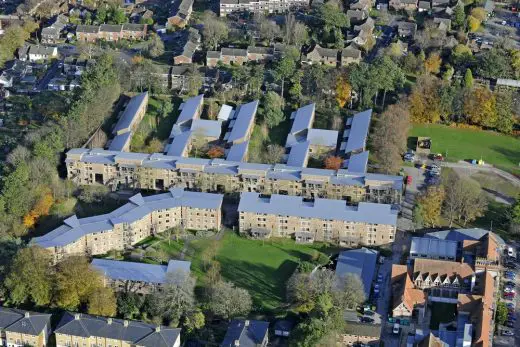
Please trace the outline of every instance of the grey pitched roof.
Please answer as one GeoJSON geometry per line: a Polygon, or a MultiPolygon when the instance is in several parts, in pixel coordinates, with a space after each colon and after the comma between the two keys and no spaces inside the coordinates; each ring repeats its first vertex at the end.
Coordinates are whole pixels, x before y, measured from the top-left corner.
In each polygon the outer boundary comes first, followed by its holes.
{"type": "Polygon", "coordinates": [[[369,155],[369,151],[362,151],[364,152],[353,154],[352,154],[348,160],[347,170],[351,172],[364,173],[366,174],[369,155]]]}
{"type": "Polygon", "coordinates": [[[126,24],[123,24],[122,30],[125,31],[140,32],[145,30],[147,24],[124,23],[126,24]]]}
{"type": "Polygon", "coordinates": [[[246,57],[247,55],[247,50],[245,49],[227,48],[222,48],[221,51],[222,56],[239,56],[246,57]]]}
{"type": "Polygon", "coordinates": [[[265,55],[268,54],[272,54],[274,53],[273,48],[269,47],[262,47],[254,46],[250,46],[247,48],[247,52],[249,53],[256,54],[261,54],[265,55]]]}
{"type": "Polygon", "coordinates": [[[196,43],[189,41],[187,41],[183,47],[182,53],[180,55],[187,57],[192,58],[198,46],[196,43]]]}
{"type": "Polygon", "coordinates": [[[336,49],[332,49],[324,48],[316,44],[315,49],[321,57],[337,58],[338,50],[336,49]]]}
{"type": "Polygon", "coordinates": [[[310,141],[305,141],[296,143],[290,147],[290,151],[287,160],[287,165],[291,166],[295,166],[302,167],[306,166],[309,154],[310,145],[310,141]]]}
{"type": "Polygon", "coordinates": [[[74,314],[66,311],[55,330],[56,333],[61,334],[83,337],[95,336],[126,341],[133,345],[137,345],[147,347],[172,347],[176,342],[180,335],[180,329],[169,328],[163,326],[157,327],[153,325],[137,321],[126,321],[118,319],[107,318],[82,314],[74,314]]]}
{"type": "Polygon", "coordinates": [[[269,197],[263,197],[258,193],[242,192],[239,204],[238,211],[260,213],[273,214],[283,216],[297,216],[307,218],[315,218],[346,221],[351,222],[362,222],[366,223],[396,225],[397,219],[397,211],[392,209],[392,205],[360,202],[358,206],[348,206],[345,201],[328,199],[317,198],[313,201],[306,201],[303,197],[280,195],[274,194],[269,197]]]}
{"type": "Polygon", "coordinates": [[[350,131],[345,150],[346,153],[365,148],[366,144],[366,139],[368,135],[369,127],[372,114],[372,109],[369,109],[362,112],[358,113],[353,116],[350,131]]]}
{"type": "Polygon", "coordinates": [[[235,121],[229,136],[227,139],[228,142],[232,142],[240,140],[245,140],[245,138],[247,131],[254,121],[256,114],[259,102],[258,100],[249,103],[240,105],[237,109],[235,113],[235,121]]]}
{"type": "Polygon", "coordinates": [[[202,94],[188,99],[182,104],[181,103],[182,108],[181,112],[175,124],[179,124],[194,119],[198,109],[202,104],[204,96],[202,94]]]}
{"type": "Polygon", "coordinates": [[[307,141],[309,141],[311,145],[323,146],[330,147],[336,147],[338,135],[338,131],[333,130],[317,129],[311,128],[313,129],[309,129],[307,136],[307,141]]]}
{"type": "Polygon", "coordinates": [[[358,59],[362,58],[361,57],[361,51],[353,47],[349,47],[351,46],[344,48],[341,52],[342,59],[344,57],[348,57],[358,59]]]}
{"type": "MultiPolygon", "coordinates": [[[[425,234],[425,237],[431,237],[446,240],[451,240],[461,242],[465,240],[478,240],[480,239],[489,233],[491,233],[491,231],[486,230],[478,228],[468,228],[466,229],[462,229],[444,230],[425,234]]],[[[496,240],[501,246],[505,246],[505,242],[498,234],[494,233],[494,236],[496,240]]]]}
{"type": "Polygon", "coordinates": [[[427,10],[431,9],[431,5],[430,1],[419,1],[418,8],[422,9],[426,9],[427,10]]]}
{"type": "Polygon", "coordinates": [[[193,133],[190,131],[186,131],[179,134],[174,137],[172,143],[168,146],[166,151],[167,155],[172,156],[182,156],[185,150],[189,144],[191,140],[191,137],[193,133]]]}
{"type": "Polygon", "coordinates": [[[220,59],[221,55],[221,52],[219,51],[207,51],[206,56],[207,58],[220,59]]]}
{"type": "Polygon", "coordinates": [[[215,194],[185,191],[181,188],[173,188],[167,193],[143,197],[141,194],[134,195],[128,203],[113,211],[107,214],[100,215],[79,219],[74,215],[66,219],[63,225],[40,237],[33,238],[31,242],[45,248],[63,246],[75,241],[86,235],[102,231],[112,231],[115,224],[124,223],[130,223],[140,219],[156,210],[184,206],[207,209],[219,209],[222,203],[223,196],[219,194],[215,194]]]}
{"type": "Polygon", "coordinates": [[[123,27],[122,25],[103,24],[102,24],[99,29],[100,32],[121,32],[123,27]]]}
{"type": "Polygon", "coordinates": [[[171,260],[169,261],[168,266],[122,261],[103,259],[93,259],[91,265],[105,276],[111,279],[116,280],[138,281],[147,283],[162,284],[167,282],[167,273],[172,273],[178,271],[190,272],[191,262],[187,261],[171,260]]]}
{"type": "Polygon", "coordinates": [[[289,134],[293,136],[303,131],[311,128],[314,119],[315,109],[315,104],[314,103],[298,108],[291,116],[293,122],[289,134]]]}
{"type": "Polygon", "coordinates": [[[0,330],[20,333],[37,336],[46,328],[50,328],[51,318],[51,314],[45,314],[20,310],[11,308],[0,307],[0,330]]]}
{"type": "Polygon", "coordinates": [[[148,98],[148,92],[144,92],[137,95],[131,98],[124,111],[113,130],[113,135],[122,130],[129,130],[134,124],[137,120],[137,115],[138,111],[144,104],[148,98]]]}
{"type": "Polygon", "coordinates": [[[230,161],[235,161],[240,162],[245,161],[245,159],[248,149],[249,141],[244,141],[244,142],[237,144],[232,145],[229,150],[227,154],[226,159],[230,161]]]}
{"type": "Polygon", "coordinates": [[[39,45],[29,45],[29,54],[44,55],[51,55],[55,53],[56,47],[39,45]]]}
{"type": "Polygon", "coordinates": [[[221,347],[234,347],[238,345],[234,342],[237,340],[240,347],[256,347],[262,344],[268,332],[269,322],[253,320],[234,320],[228,325],[228,329],[221,345],[221,347]]]}
{"type": "Polygon", "coordinates": [[[368,249],[363,247],[359,249],[344,251],[339,254],[335,272],[336,277],[338,280],[348,274],[358,275],[363,284],[366,298],[368,298],[370,294],[372,283],[376,270],[376,266],[378,254],[377,250],[368,249]]]}
{"type": "Polygon", "coordinates": [[[127,147],[131,140],[132,136],[132,133],[133,132],[129,131],[122,134],[114,136],[114,137],[110,143],[108,150],[113,151],[123,151],[124,148],[127,147]]]}
{"type": "Polygon", "coordinates": [[[98,33],[100,29],[100,27],[99,26],[89,25],[77,25],[76,29],[76,33],[80,32],[83,33],[98,33]]]}

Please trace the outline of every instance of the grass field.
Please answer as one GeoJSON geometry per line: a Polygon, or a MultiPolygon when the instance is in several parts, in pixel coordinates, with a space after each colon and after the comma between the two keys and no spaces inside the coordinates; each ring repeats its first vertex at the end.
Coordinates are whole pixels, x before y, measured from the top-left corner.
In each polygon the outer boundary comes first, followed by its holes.
{"type": "Polygon", "coordinates": [[[490,131],[482,131],[467,129],[452,128],[444,125],[415,125],[409,133],[410,137],[424,136],[431,137],[432,141],[432,152],[441,153],[446,156],[448,161],[455,161],[471,159],[482,159],[486,162],[492,164],[498,168],[520,175],[520,139],[490,131]]]}
{"type": "MultiPolygon", "coordinates": [[[[286,283],[298,265],[298,261],[308,261],[315,260],[322,253],[329,255],[336,253],[340,249],[327,245],[318,243],[310,245],[297,244],[291,239],[273,239],[264,241],[247,239],[228,231],[219,242],[218,251],[216,258],[221,264],[221,274],[224,279],[233,282],[238,286],[248,290],[253,299],[255,311],[263,313],[271,313],[275,314],[285,301],[286,283]]],[[[193,275],[199,279],[198,285],[204,284],[205,272],[201,255],[209,247],[213,247],[215,242],[211,239],[206,238],[191,241],[187,249],[185,260],[190,260],[192,264],[191,268],[193,275]]],[[[167,241],[154,238],[150,238],[139,244],[152,244],[154,249],[159,250],[167,254],[169,258],[178,259],[184,246],[183,242],[171,241],[169,246],[167,241]]],[[[149,258],[145,262],[154,263],[149,258]]]]}

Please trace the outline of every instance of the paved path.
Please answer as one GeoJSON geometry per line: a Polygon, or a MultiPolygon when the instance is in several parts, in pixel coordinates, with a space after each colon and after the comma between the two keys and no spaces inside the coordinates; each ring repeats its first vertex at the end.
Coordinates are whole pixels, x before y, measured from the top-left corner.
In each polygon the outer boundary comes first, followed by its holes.
{"type": "Polygon", "coordinates": [[[520,186],[520,179],[517,177],[509,173],[489,165],[473,165],[463,161],[460,161],[455,163],[447,162],[443,162],[440,166],[446,167],[464,169],[472,170],[477,171],[491,172],[496,174],[509,181],[516,186],[520,186]]]}

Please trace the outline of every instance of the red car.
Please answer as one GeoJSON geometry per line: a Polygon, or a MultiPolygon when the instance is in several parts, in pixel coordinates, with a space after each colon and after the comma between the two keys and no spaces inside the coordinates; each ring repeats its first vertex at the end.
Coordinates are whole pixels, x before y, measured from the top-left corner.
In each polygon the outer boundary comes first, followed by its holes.
{"type": "Polygon", "coordinates": [[[408,176],[410,175],[406,176],[406,184],[409,185],[411,184],[413,179],[412,180],[412,176],[408,176]]]}
{"type": "Polygon", "coordinates": [[[442,154],[434,154],[433,156],[433,160],[438,161],[442,161],[444,160],[444,156],[443,158],[442,154]]]}

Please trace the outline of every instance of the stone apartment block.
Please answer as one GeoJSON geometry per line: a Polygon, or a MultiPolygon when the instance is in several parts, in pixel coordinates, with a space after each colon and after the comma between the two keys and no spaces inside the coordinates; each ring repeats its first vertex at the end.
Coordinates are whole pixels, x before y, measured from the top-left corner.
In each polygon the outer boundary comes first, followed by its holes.
{"type": "Polygon", "coordinates": [[[82,346],[89,347],[95,346],[112,347],[155,347],[159,346],[172,347],[180,347],[180,335],[181,329],[161,326],[156,326],[142,322],[124,320],[94,316],[83,314],[66,312],[63,316],[55,330],[56,342],[56,347],[78,347],[82,346]]]}
{"type": "Polygon", "coordinates": [[[203,191],[233,194],[244,192],[259,192],[267,194],[283,194],[308,197],[322,197],[332,199],[342,199],[353,202],[366,201],[385,203],[401,203],[403,182],[402,177],[367,173],[353,173],[346,170],[332,170],[290,167],[286,165],[278,164],[274,165],[237,162],[218,159],[185,158],[160,154],[131,153],[79,148],[68,150],[66,161],[68,178],[81,185],[103,184],[109,186],[124,186],[143,189],[162,190],[177,186],[183,186],[189,189],[195,188],[203,191]]]}
{"type": "Polygon", "coordinates": [[[144,197],[140,194],[134,195],[127,204],[107,214],[78,219],[75,215],[65,220],[63,225],[40,237],[33,238],[32,243],[49,250],[57,261],[69,255],[91,255],[104,254],[111,250],[122,250],[134,244],[155,233],[159,233],[174,227],[199,230],[219,230],[221,223],[221,215],[222,195],[184,191],[180,188],[173,188],[167,193],[144,197]]]}
{"type": "Polygon", "coordinates": [[[51,330],[51,315],[32,312],[9,308],[0,307],[0,346],[16,347],[23,346],[44,347],[48,345],[48,340],[51,330]]]}
{"type": "Polygon", "coordinates": [[[100,26],[99,33],[99,37],[97,38],[107,41],[117,41],[123,37],[122,30],[123,30],[123,26],[121,25],[117,25],[103,24],[100,26]]]}
{"type": "Polygon", "coordinates": [[[286,12],[294,8],[309,6],[310,0],[259,0],[256,1],[252,0],[220,0],[220,16],[225,16],[233,12],[240,11],[247,11],[255,13],[269,13],[286,12]]]}
{"type": "Polygon", "coordinates": [[[387,244],[394,241],[397,219],[397,210],[392,209],[391,205],[367,203],[361,203],[357,206],[348,206],[345,201],[325,199],[307,199],[300,197],[280,195],[263,196],[257,193],[242,193],[238,209],[239,213],[239,227],[240,233],[248,233],[255,237],[267,238],[271,237],[292,237],[301,242],[323,241],[336,243],[346,246],[369,245],[375,246],[387,244]]]}

